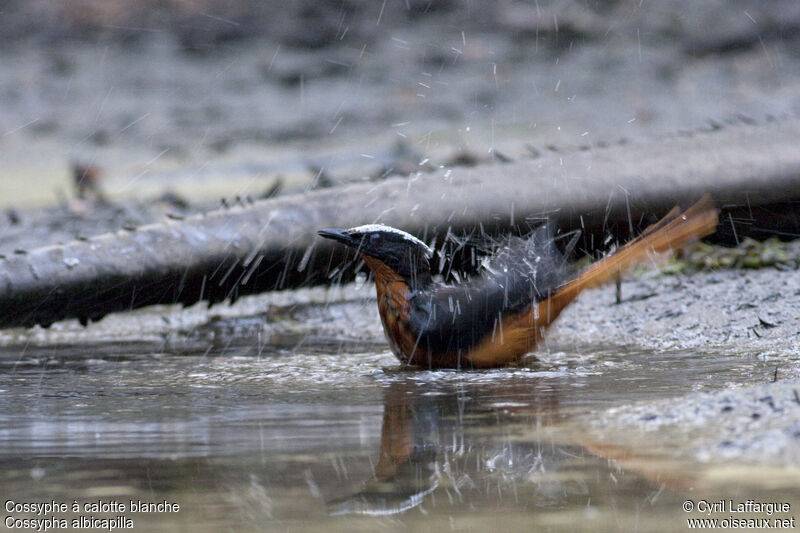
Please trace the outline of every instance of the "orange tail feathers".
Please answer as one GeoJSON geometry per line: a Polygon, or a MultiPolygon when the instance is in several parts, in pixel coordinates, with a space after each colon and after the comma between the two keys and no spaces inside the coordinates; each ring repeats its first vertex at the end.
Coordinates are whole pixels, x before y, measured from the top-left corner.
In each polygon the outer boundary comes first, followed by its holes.
{"type": "Polygon", "coordinates": [[[576,297],[582,290],[598,286],[618,276],[627,269],[646,260],[651,253],[659,253],[683,246],[715,232],[718,221],[718,213],[711,200],[710,194],[706,194],[698,202],[682,213],[677,206],[658,222],[645,229],[641,235],[624,245],[611,255],[600,260],[589,267],[577,278],[559,289],[553,296],[550,305],[551,310],[560,310],[576,297]]]}
{"type": "Polygon", "coordinates": [[[676,207],[657,223],[649,227],[639,236],[620,248],[616,252],[593,264],[580,275],[560,288],[549,298],[538,303],[528,312],[521,316],[511,317],[503,321],[501,334],[497,338],[487,339],[469,354],[469,362],[476,367],[487,367],[498,366],[516,361],[525,354],[535,348],[544,331],[559,315],[563,309],[585,289],[598,286],[616,277],[624,270],[644,261],[652,251],[657,253],[680,247],[692,241],[714,233],[718,222],[718,214],[712,203],[709,195],[705,195],[694,205],[683,213],[676,207]]]}

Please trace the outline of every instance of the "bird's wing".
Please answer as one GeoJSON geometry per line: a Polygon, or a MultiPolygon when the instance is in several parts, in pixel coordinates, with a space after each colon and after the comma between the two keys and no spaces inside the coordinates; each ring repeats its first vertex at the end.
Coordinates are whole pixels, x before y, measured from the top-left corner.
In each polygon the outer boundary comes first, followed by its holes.
{"type": "Polygon", "coordinates": [[[589,267],[578,276],[558,288],[551,297],[531,307],[530,311],[509,317],[502,323],[504,334],[501,338],[487,337],[469,354],[468,363],[475,367],[488,367],[502,365],[516,360],[535,346],[545,329],[558,317],[561,312],[582,290],[600,285],[618,276],[626,269],[645,260],[652,253],[658,253],[679,247],[715,232],[718,222],[718,213],[707,193],[694,205],[682,213],[679,208],[673,209],[660,221],[646,229],[641,235],[589,267]]]}
{"type": "Polygon", "coordinates": [[[545,225],[538,229],[527,239],[514,237],[484,265],[484,273],[478,278],[457,286],[436,286],[431,289],[415,294],[411,299],[410,319],[412,332],[416,336],[418,346],[431,352],[459,353],[469,349],[489,335],[502,335],[502,331],[498,331],[504,317],[527,310],[533,303],[545,299],[568,279],[569,274],[565,260],[555,245],[553,225],[545,225]]]}

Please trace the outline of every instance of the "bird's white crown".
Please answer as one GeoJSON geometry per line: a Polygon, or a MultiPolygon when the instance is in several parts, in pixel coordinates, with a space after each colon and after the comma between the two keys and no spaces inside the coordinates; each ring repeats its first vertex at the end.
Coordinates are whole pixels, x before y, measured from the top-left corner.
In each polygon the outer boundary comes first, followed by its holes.
{"type": "Polygon", "coordinates": [[[430,257],[433,255],[433,250],[421,240],[414,236],[406,232],[393,227],[381,224],[367,224],[345,230],[349,233],[359,233],[382,232],[386,232],[398,235],[404,239],[421,247],[426,251],[426,255],[430,257]]]}

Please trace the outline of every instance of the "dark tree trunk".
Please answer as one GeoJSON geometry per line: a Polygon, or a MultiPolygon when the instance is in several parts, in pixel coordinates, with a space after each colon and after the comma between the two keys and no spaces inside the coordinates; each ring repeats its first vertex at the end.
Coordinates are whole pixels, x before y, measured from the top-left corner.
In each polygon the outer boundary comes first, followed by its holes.
{"type": "Polygon", "coordinates": [[[756,126],[738,126],[715,131],[584,151],[576,150],[511,163],[441,170],[435,173],[342,187],[267,200],[251,206],[224,209],[181,220],[175,220],[18,254],[0,260],[0,327],[46,325],[63,318],[98,319],[108,313],[160,303],[215,302],[257,292],[339,280],[352,274],[353,263],[343,267],[344,249],[314,235],[319,228],[352,226],[380,221],[441,243],[448,232],[525,232],[549,215],[564,229],[583,229],[585,249],[599,246],[610,232],[624,239],[676,203],[686,204],[708,191],[723,209],[718,237],[729,242],[748,234],[763,237],[775,231],[800,234],[795,201],[800,200],[800,120],[784,120],[756,126]]]}

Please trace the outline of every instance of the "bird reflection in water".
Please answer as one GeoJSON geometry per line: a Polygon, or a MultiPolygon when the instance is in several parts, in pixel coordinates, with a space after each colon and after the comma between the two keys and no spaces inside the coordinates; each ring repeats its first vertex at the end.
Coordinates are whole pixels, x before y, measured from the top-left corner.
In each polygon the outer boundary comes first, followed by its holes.
{"type": "Polygon", "coordinates": [[[520,369],[498,380],[498,375],[487,375],[487,382],[458,382],[456,373],[442,373],[456,379],[432,382],[402,376],[386,388],[379,458],[371,476],[354,495],[328,500],[328,512],[333,515],[352,514],[374,516],[394,515],[417,508],[421,512],[447,507],[465,510],[488,507],[497,510],[582,508],[626,498],[638,501],[649,494],[659,495],[666,489],[684,497],[698,491],[707,490],[703,481],[693,473],[664,461],[656,451],[621,434],[610,442],[594,439],[584,420],[571,418],[572,409],[564,406],[564,398],[576,391],[546,377],[533,377],[530,372],[520,369]]]}
{"type": "MultiPolygon", "coordinates": [[[[517,443],[507,436],[498,440],[496,432],[510,430],[508,417],[515,417],[510,421],[521,426],[514,429],[542,427],[556,414],[557,400],[554,388],[541,386],[526,379],[521,384],[489,385],[467,389],[451,384],[432,389],[429,383],[418,385],[413,379],[403,379],[389,385],[385,395],[379,459],[373,470],[374,474],[356,494],[328,502],[328,510],[331,515],[356,514],[379,516],[398,514],[444,497],[448,504],[456,505],[468,498],[467,493],[491,488],[500,500],[507,487],[515,494],[517,482],[529,483],[530,476],[538,472],[555,470],[564,456],[552,448],[545,450],[539,443],[528,441],[517,443]]],[[[548,490],[545,482],[538,484],[537,491],[546,497],[548,490]]]]}

